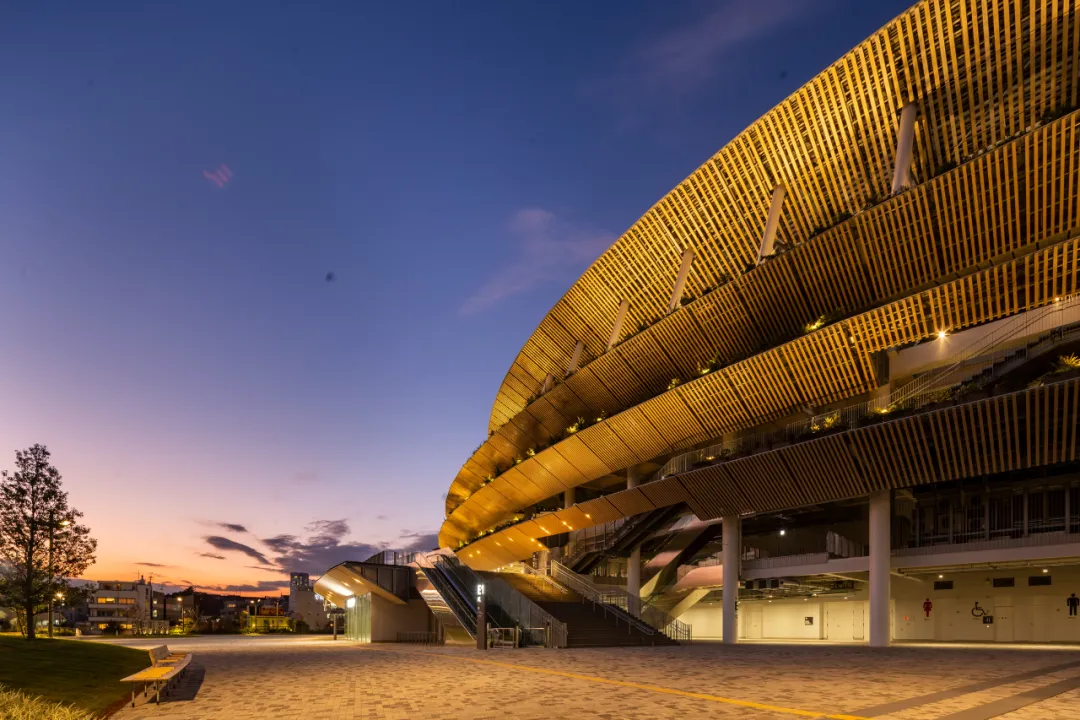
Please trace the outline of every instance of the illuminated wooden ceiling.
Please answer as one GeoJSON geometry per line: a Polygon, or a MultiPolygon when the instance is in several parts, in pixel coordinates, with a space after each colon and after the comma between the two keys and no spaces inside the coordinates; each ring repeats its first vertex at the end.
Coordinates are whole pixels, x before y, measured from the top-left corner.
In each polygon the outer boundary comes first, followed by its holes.
{"type": "Polygon", "coordinates": [[[468,497],[447,518],[440,532],[440,546],[452,547],[513,516],[517,510],[618,469],[651,459],[663,453],[686,449],[729,432],[784,417],[805,404],[824,404],[874,389],[872,354],[897,346],[934,338],[940,330],[956,331],[1050,303],[1054,298],[1080,291],[1080,240],[1079,236],[893,302],[815,332],[675,388],[575,434],[515,466],[468,497]]]}
{"type": "Polygon", "coordinates": [[[543,547],[538,539],[573,529],[579,529],[667,506],[686,502],[701,520],[736,514],[759,513],[865,496],[876,491],[1080,461],[1080,380],[1074,379],[865,427],[718,464],[623,491],[515,525],[479,539],[457,554],[471,567],[487,571],[530,556],[543,547]]]}

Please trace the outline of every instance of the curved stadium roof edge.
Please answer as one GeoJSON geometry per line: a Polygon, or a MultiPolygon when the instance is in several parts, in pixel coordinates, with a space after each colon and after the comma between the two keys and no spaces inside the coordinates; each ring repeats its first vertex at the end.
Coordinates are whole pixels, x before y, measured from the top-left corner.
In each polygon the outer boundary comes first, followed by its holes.
{"type": "Polygon", "coordinates": [[[765,350],[784,344],[793,321],[799,326],[840,292],[825,285],[843,286],[857,299],[841,318],[923,290],[960,271],[1001,263],[1000,256],[1076,228],[1076,200],[1056,202],[1053,193],[1076,186],[1078,119],[1064,111],[1080,107],[1080,27],[1075,6],[1064,0],[987,0],[923,0],[884,26],[748,126],[648,210],[586,270],[542,320],[507,371],[493,404],[489,437],[464,465],[447,496],[447,519],[469,497],[469,517],[483,504],[475,495],[496,466],[561,432],[560,422],[580,409],[622,412],[647,400],[663,368],[635,371],[663,355],[682,377],[700,349],[682,346],[710,344],[735,317],[765,338],[765,350]],[[900,111],[910,101],[918,105],[911,174],[915,189],[889,200],[900,111]],[[774,189],[780,184],[787,190],[776,231],[777,242],[796,251],[754,267],[774,189]],[[681,257],[687,248],[695,253],[684,290],[700,301],[667,313],[681,257]],[[577,374],[529,406],[548,374],[562,376],[579,341],[583,344],[577,374]],[[608,352],[608,338],[621,302],[630,302],[619,340],[650,324],[647,331],[608,352]],[[705,309],[725,314],[711,331],[701,317],[705,309]],[[839,282],[846,269],[873,276],[839,282]]]}

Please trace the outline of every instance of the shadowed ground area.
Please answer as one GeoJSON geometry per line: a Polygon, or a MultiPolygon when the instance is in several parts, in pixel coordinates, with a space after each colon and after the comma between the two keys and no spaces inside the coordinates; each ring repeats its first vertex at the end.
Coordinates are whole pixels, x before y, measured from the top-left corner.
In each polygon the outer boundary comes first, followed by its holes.
{"type": "Polygon", "coordinates": [[[74,705],[81,709],[99,713],[124,696],[126,690],[116,681],[149,665],[147,653],[123,647],[65,639],[40,638],[32,643],[17,636],[0,636],[0,685],[54,702],[74,705]]]}
{"type": "MultiPolygon", "coordinates": [[[[614,718],[637,720],[697,717],[740,718],[883,718],[907,720],[1005,718],[1012,720],[1066,720],[1080,707],[1080,651],[1050,647],[1003,648],[999,646],[901,646],[877,651],[862,646],[745,644],[734,647],[706,643],[679,647],[564,650],[491,650],[391,645],[360,645],[323,638],[202,638],[169,642],[172,649],[195,653],[196,669],[168,702],[124,709],[116,718],[175,718],[213,720],[258,718],[399,719],[614,718]]],[[[153,642],[127,641],[134,646],[153,642]]]]}

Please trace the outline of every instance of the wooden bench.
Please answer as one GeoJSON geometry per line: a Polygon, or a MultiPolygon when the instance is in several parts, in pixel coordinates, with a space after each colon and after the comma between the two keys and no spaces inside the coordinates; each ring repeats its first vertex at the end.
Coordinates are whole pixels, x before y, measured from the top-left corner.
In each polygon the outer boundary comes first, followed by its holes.
{"type": "Polygon", "coordinates": [[[162,687],[168,692],[169,683],[180,677],[191,661],[192,653],[171,653],[166,645],[153,648],[149,651],[151,666],[139,672],[122,679],[121,682],[132,683],[132,704],[134,708],[136,695],[136,684],[142,683],[144,696],[152,683],[156,694],[156,702],[160,704],[162,687]]]}

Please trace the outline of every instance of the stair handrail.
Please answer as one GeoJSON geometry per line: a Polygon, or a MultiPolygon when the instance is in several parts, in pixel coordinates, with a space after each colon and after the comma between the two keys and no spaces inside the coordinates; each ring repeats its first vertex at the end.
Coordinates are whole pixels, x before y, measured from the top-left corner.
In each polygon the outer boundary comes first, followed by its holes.
{"type": "Polygon", "coordinates": [[[657,630],[604,597],[602,593],[594,586],[582,580],[580,576],[559,563],[552,560],[550,570],[553,578],[560,583],[601,609],[605,614],[609,613],[614,616],[616,620],[626,623],[628,629],[636,628],[645,635],[654,635],[657,630]]]}
{"type": "Polygon", "coordinates": [[[604,535],[604,543],[597,547],[577,549],[572,541],[567,547],[568,551],[565,558],[568,562],[564,564],[567,568],[589,552],[602,553],[614,547],[628,535],[636,530],[639,522],[643,522],[648,517],[658,510],[664,510],[668,508],[659,508],[626,518],[620,518],[623,522],[615,528],[612,533],[604,535]]]}
{"type": "Polygon", "coordinates": [[[1075,335],[1080,334],[1080,323],[1073,323],[1068,325],[1056,328],[1040,337],[1038,341],[1029,346],[1020,348],[1020,356],[1008,359],[999,367],[991,367],[991,378],[997,378],[1002,376],[1022,365],[1039,357],[1066,342],[1070,342],[1075,335]]]}
{"type": "Polygon", "coordinates": [[[559,584],[549,575],[539,571],[524,561],[516,561],[501,571],[504,572],[519,573],[542,581],[552,592],[565,595],[569,594],[569,590],[564,586],[559,584]]]}
{"type": "Polygon", "coordinates": [[[888,397],[875,401],[878,407],[888,407],[897,405],[927,390],[941,380],[947,377],[971,360],[997,348],[1008,341],[1038,325],[1047,317],[1055,313],[1061,313],[1080,304],[1080,292],[1054,299],[1051,303],[1009,319],[990,333],[972,342],[962,350],[956,360],[949,365],[915,379],[891,393],[888,397]]]}
{"type": "Polygon", "coordinates": [[[484,595],[488,603],[493,603],[503,610],[522,629],[542,627],[550,627],[550,634],[547,640],[551,648],[561,648],[567,646],[567,626],[557,619],[526,596],[502,580],[489,575],[481,577],[456,557],[440,556],[440,561],[456,569],[469,578],[469,582],[484,587],[484,595]]]}
{"type": "Polygon", "coordinates": [[[484,593],[488,600],[497,604],[523,629],[542,627],[550,628],[549,647],[556,648],[566,648],[568,633],[566,624],[557,619],[507,582],[498,578],[488,576],[483,579],[484,593]]]}
{"type": "Polygon", "coordinates": [[[851,427],[867,417],[888,414],[904,403],[920,398],[924,400],[934,391],[942,389],[942,381],[946,380],[961,367],[970,364],[973,359],[993,351],[1024,333],[1030,332],[1034,328],[1052,330],[1062,323],[1044,322],[1053,315],[1080,307],[1080,292],[1056,298],[1048,304],[1007,320],[988,335],[973,342],[963,349],[956,361],[943,368],[929,372],[893,391],[887,396],[817,415],[809,419],[792,423],[780,428],[738,437],[706,447],[673,456],[650,478],[649,482],[688,472],[698,462],[709,463],[743,449],[767,446],[771,442],[790,440],[804,433],[828,428],[842,419],[851,427]]]}
{"type": "Polygon", "coordinates": [[[555,580],[595,602],[615,608],[634,622],[637,627],[648,634],[659,632],[674,640],[691,640],[690,627],[623,589],[616,587],[598,587],[587,578],[575,572],[556,561],[549,561],[551,575],[555,580]]]}
{"type": "Polygon", "coordinates": [[[452,586],[454,584],[443,576],[443,570],[436,561],[431,560],[429,556],[424,555],[430,566],[420,568],[451,611],[469,634],[475,638],[477,626],[476,611],[464,603],[459,595],[452,586]]]}

